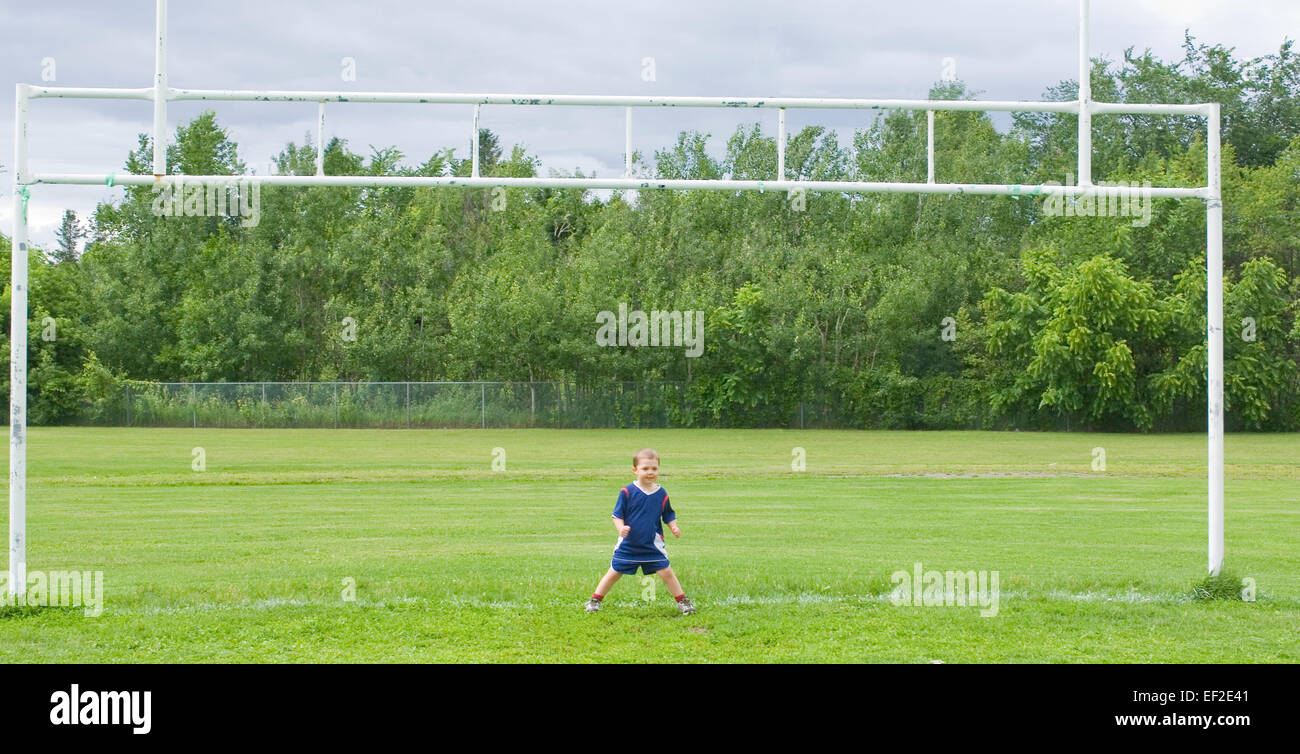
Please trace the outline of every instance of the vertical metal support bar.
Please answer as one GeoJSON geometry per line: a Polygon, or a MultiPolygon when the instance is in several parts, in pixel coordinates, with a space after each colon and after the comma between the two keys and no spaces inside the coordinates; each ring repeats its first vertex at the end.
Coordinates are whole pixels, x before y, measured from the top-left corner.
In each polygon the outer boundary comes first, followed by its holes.
{"type": "Polygon", "coordinates": [[[1089,44],[1089,0],[1080,0],[1079,75],[1079,92],[1078,149],[1078,186],[1092,186],[1092,170],[1091,159],[1092,155],[1091,112],[1092,103],[1091,94],[1089,44]]]}
{"type": "Polygon", "coordinates": [[[15,153],[13,167],[13,232],[11,242],[11,363],[10,392],[9,565],[8,593],[15,596],[26,591],[26,410],[27,388],[28,285],[27,218],[28,189],[24,182],[27,176],[28,120],[28,86],[18,83],[15,96],[15,153]]]}
{"type": "Polygon", "coordinates": [[[479,159],[480,105],[475,104],[473,110],[473,129],[471,146],[472,158],[472,177],[479,177],[479,159]]]}
{"type": "Polygon", "coordinates": [[[785,157],[786,135],[786,108],[779,108],[778,113],[778,126],[777,149],[778,170],[777,173],[779,181],[785,181],[785,157]]]}
{"type": "Polygon", "coordinates": [[[1207,173],[1209,192],[1207,207],[1207,261],[1208,419],[1208,566],[1210,574],[1218,574],[1222,569],[1224,557],[1224,446],[1223,303],[1223,256],[1222,204],[1220,166],[1220,104],[1210,104],[1208,108],[1208,156],[1207,173]]]}
{"type": "Polygon", "coordinates": [[[156,0],[156,44],[155,57],[153,146],[153,175],[166,175],[166,104],[168,92],[166,59],[167,0],[156,0]]]}
{"type": "Polygon", "coordinates": [[[318,106],[317,141],[316,166],[316,175],[320,176],[324,176],[324,151],[325,147],[324,143],[325,123],[325,103],[321,101],[318,106]]]}
{"type": "Polygon", "coordinates": [[[625,169],[624,178],[632,178],[632,108],[628,106],[625,110],[626,129],[625,140],[625,169]]]}
{"type": "Polygon", "coordinates": [[[935,122],[935,112],[932,110],[927,110],[927,183],[931,184],[935,183],[935,169],[934,158],[935,136],[934,132],[935,122]]]}
{"type": "Polygon", "coordinates": [[[485,383],[480,383],[481,391],[481,418],[482,416],[481,425],[482,429],[486,429],[486,415],[485,408],[486,404],[485,393],[485,383]]]}

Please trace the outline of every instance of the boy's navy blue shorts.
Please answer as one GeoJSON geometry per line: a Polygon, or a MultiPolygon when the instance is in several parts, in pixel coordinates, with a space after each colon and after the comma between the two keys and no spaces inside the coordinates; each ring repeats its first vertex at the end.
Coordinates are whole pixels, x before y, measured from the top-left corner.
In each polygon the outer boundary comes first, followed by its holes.
{"type": "Polygon", "coordinates": [[[611,562],[611,568],[620,574],[629,575],[635,575],[639,566],[643,574],[648,575],[669,567],[669,561],[666,559],[639,561],[625,560],[620,558],[613,558],[611,562]]]}

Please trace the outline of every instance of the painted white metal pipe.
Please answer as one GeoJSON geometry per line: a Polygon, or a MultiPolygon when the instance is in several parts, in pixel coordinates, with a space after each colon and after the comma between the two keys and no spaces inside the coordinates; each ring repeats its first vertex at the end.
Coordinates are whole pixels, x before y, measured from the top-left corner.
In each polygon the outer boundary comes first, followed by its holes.
{"type": "Polygon", "coordinates": [[[11,349],[9,491],[9,594],[16,595],[26,591],[26,435],[28,296],[27,208],[29,191],[24,182],[27,178],[28,122],[27,85],[17,84],[15,96],[15,151],[13,167],[13,230],[11,242],[11,349]]]}
{"type": "Polygon", "coordinates": [[[1207,116],[1209,106],[1204,104],[1186,105],[1177,105],[1130,103],[1103,103],[1092,101],[1088,109],[1093,114],[1134,114],[1207,116]]]}
{"type": "MultiPolygon", "coordinates": [[[[608,189],[634,190],[639,189],[753,191],[805,189],[809,191],[856,193],[901,193],[995,195],[1037,197],[1053,195],[1076,196],[1089,189],[1077,185],[971,184],[935,184],[888,182],[828,181],[792,181],[589,178],[539,178],[428,176],[165,176],[93,173],[83,174],[36,173],[31,176],[31,182],[41,184],[106,185],[111,178],[113,185],[160,186],[181,183],[188,185],[228,185],[240,182],[284,186],[347,186],[356,187],[433,186],[543,188],[608,189]]],[[[1134,187],[1105,187],[1106,192],[1117,197],[1189,198],[1208,198],[1208,188],[1134,187]]]]}
{"type": "Polygon", "coordinates": [[[317,143],[316,156],[316,176],[324,176],[324,152],[325,146],[324,142],[325,124],[325,103],[318,103],[317,143]]]}
{"type": "Polygon", "coordinates": [[[28,151],[29,139],[29,94],[30,86],[25,84],[15,84],[15,129],[13,175],[15,186],[15,198],[19,192],[18,187],[31,181],[32,175],[29,169],[28,151]]]}
{"type": "Polygon", "coordinates": [[[471,146],[472,158],[472,167],[471,176],[475,178],[479,178],[479,161],[480,105],[475,104],[473,108],[473,126],[471,146]]]}
{"type": "Polygon", "coordinates": [[[166,174],[166,105],[168,92],[167,83],[166,56],[167,0],[156,0],[156,35],[155,70],[153,96],[154,106],[153,137],[153,173],[159,175],[166,174]]]}
{"type": "Polygon", "coordinates": [[[1092,185],[1092,170],[1091,95],[1089,45],[1089,0],[1080,0],[1079,9],[1079,90],[1078,113],[1078,180],[1080,185],[1087,186],[1092,185]]]}
{"type": "Polygon", "coordinates": [[[346,92],[295,91],[199,90],[176,89],[172,94],[173,100],[299,101],[316,101],[544,106],[601,106],[747,108],[924,110],[931,107],[937,110],[1076,113],[1076,102],[985,101],[967,100],[948,101],[889,99],[724,97],[585,95],[539,94],[346,92]]]}
{"type": "Polygon", "coordinates": [[[934,146],[935,113],[932,109],[927,112],[927,183],[931,184],[935,183],[934,146]]]}
{"type": "Polygon", "coordinates": [[[1208,154],[1207,175],[1210,195],[1207,204],[1207,265],[1208,415],[1208,567],[1211,574],[1220,574],[1224,559],[1224,452],[1223,275],[1222,248],[1223,244],[1220,163],[1220,105],[1214,104],[1208,120],[1208,154]]]}
{"type": "MultiPolygon", "coordinates": [[[[174,101],[256,101],[513,105],[528,106],[604,106],[742,108],[939,110],[1077,113],[1077,102],[990,101],[970,100],[941,101],[932,100],[829,98],[706,97],[622,95],[509,94],[489,93],[312,91],[308,90],[223,90],[171,89],[168,98],[174,101]]],[[[152,89],[33,86],[31,98],[128,99],[152,99],[152,89]]],[[[1196,114],[1202,112],[1201,107],[1190,105],[1167,105],[1171,114],[1196,114]]]]}
{"type": "MultiPolygon", "coordinates": [[[[259,101],[454,104],[653,107],[830,109],[880,109],[903,110],[1036,112],[1075,114],[1079,110],[1077,101],[1062,102],[901,100],[893,99],[675,97],[539,94],[417,93],[292,90],[202,90],[172,89],[169,96],[172,101],[259,101]]],[[[154,89],[33,86],[30,98],[153,100],[154,89]]],[[[1199,104],[1141,104],[1092,102],[1092,113],[1155,114],[1205,116],[1206,106],[1199,104]]]]}
{"type": "Polygon", "coordinates": [[[632,108],[628,106],[625,110],[625,167],[624,178],[632,178],[632,108]]]}
{"type": "Polygon", "coordinates": [[[79,87],[53,87],[34,85],[30,85],[30,99],[89,99],[112,100],[131,100],[154,101],[155,87],[139,88],[101,88],[79,87]]]}
{"type": "Polygon", "coordinates": [[[785,154],[787,134],[786,133],[786,109],[781,107],[778,111],[778,131],[777,142],[778,180],[785,181],[785,154]]]}

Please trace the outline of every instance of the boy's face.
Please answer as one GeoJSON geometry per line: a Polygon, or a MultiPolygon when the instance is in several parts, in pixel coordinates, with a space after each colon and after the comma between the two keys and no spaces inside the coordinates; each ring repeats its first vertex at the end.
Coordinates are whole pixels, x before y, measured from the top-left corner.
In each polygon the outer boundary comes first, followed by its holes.
{"type": "Polygon", "coordinates": [[[653,458],[641,458],[634,470],[639,483],[646,487],[655,484],[658,476],[658,460],[653,458]]]}

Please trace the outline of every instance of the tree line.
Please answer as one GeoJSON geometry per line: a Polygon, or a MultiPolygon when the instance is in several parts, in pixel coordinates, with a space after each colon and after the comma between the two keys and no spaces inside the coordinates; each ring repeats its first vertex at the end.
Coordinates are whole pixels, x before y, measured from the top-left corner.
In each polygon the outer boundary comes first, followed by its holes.
{"type": "MultiPolygon", "coordinates": [[[[1205,207],[1200,200],[1151,200],[1148,219],[1053,211],[1042,198],[809,193],[798,202],[783,193],[640,191],[637,196],[545,189],[265,187],[256,225],[231,217],[159,216],[151,187],[124,187],[121,200],[100,204],[87,226],[69,212],[53,250],[32,250],[29,359],[31,423],[76,422],[89,406],[117,394],[123,381],[466,380],[557,381],[581,385],[660,380],[687,382],[683,423],[694,426],[784,426],[803,408],[827,426],[898,428],[1082,428],[1116,430],[1200,430],[1205,422],[1205,207]],[[705,311],[703,351],[607,345],[596,338],[600,312],[617,312],[621,304],[632,310],[705,311]]],[[[1094,60],[1092,92],[1100,102],[1222,103],[1227,417],[1229,429],[1300,430],[1300,234],[1300,64],[1289,40],[1274,54],[1250,60],[1188,38],[1180,61],[1127,51],[1121,61],[1094,60]]],[[[982,183],[1068,183],[1077,164],[1075,116],[1019,113],[1003,131],[981,112],[936,113],[936,181],[982,183]]],[[[795,180],[926,180],[926,113],[891,110],[844,144],[824,127],[806,127],[788,139],[785,170],[795,180]]],[[[1204,186],[1207,150],[1203,117],[1095,116],[1093,176],[1099,181],[1204,186]]],[[[721,155],[710,154],[707,134],[687,132],[652,155],[634,155],[639,172],[663,178],[775,179],[776,139],[756,124],[736,129],[721,155]]],[[[246,168],[227,132],[210,111],[177,129],[167,151],[168,173],[242,175],[246,168]]],[[[469,175],[469,159],[448,147],[413,165],[394,147],[358,154],[338,137],[323,147],[329,175],[469,175]]],[[[540,162],[520,144],[505,152],[496,133],[479,132],[482,175],[536,176],[540,162]]],[[[317,145],[289,143],[274,160],[278,174],[314,174],[317,145]]],[[[153,145],[143,134],[124,168],[148,174],[153,145]]],[[[933,99],[974,98],[964,83],[943,81],[930,92],[933,99]]],[[[1074,100],[1078,84],[1069,80],[1047,90],[1046,99],[1074,100]]],[[[2,354],[8,358],[7,286],[2,354]]]]}

